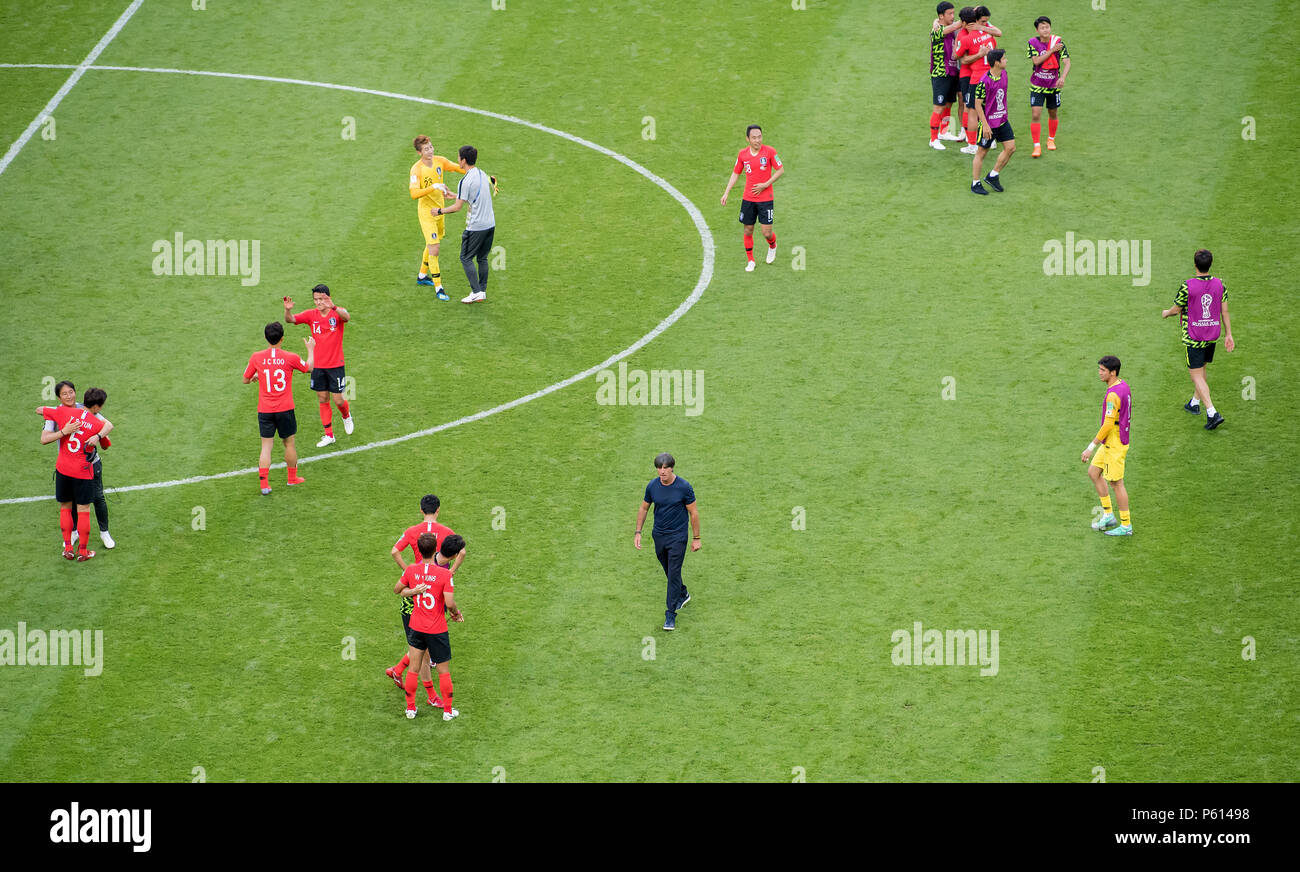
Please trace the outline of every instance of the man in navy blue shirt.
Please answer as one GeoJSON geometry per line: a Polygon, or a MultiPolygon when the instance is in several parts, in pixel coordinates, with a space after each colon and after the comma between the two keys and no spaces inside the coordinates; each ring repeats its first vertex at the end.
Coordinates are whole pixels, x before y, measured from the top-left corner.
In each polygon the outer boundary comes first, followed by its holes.
{"type": "Polygon", "coordinates": [[[636,549],[640,549],[643,524],[650,506],[655,505],[653,532],[656,554],[667,576],[667,592],[664,630],[675,630],[675,613],[690,600],[691,596],[681,578],[681,570],[688,542],[688,518],[690,534],[690,550],[698,551],[701,546],[700,524],[693,487],[684,479],[674,474],[675,459],[669,453],[660,453],[653,461],[659,476],[648,483],[637,518],[634,542],[636,549]]]}

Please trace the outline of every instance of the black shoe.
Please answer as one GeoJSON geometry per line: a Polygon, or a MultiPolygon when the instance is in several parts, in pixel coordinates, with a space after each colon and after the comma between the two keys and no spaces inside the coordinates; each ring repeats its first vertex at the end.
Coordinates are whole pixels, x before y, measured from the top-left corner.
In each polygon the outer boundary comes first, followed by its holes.
{"type": "Polygon", "coordinates": [[[990,193],[986,190],[985,190],[979,182],[974,182],[971,187],[971,192],[974,194],[983,195],[987,195],[990,193]]]}
{"type": "Polygon", "coordinates": [[[1204,426],[1204,429],[1209,430],[1213,430],[1215,429],[1224,422],[1224,418],[1216,411],[1212,417],[1207,416],[1207,422],[1204,426]]]}
{"type": "Polygon", "coordinates": [[[1183,407],[1185,411],[1194,414],[1200,414],[1200,408],[1199,403],[1194,403],[1189,400],[1183,407]]]}
{"type": "Polygon", "coordinates": [[[674,611],[678,611],[692,599],[691,594],[687,593],[686,597],[679,603],[674,611]]]}
{"type": "Polygon", "coordinates": [[[1002,193],[1004,189],[1000,183],[999,178],[987,174],[984,180],[995,190],[1002,193]]]}

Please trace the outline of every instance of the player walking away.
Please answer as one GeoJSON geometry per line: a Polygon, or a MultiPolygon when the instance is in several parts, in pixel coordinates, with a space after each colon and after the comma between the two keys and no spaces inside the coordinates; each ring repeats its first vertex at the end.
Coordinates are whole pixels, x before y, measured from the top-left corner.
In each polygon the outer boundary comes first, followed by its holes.
{"type": "Polygon", "coordinates": [[[1179,315],[1182,341],[1185,348],[1188,371],[1194,387],[1194,395],[1183,407],[1188,413],[1198,414],[1203,403],[1207,418],[1204,430],[1214,430],[1225,421],[1212,404],[1204,368],[1213,361],[1216,342],[1223,328],[1225,350],[1231,353],[1235,347],[1230,324],[1226,289],[1220,279],[1209,274],[1213,259],[1210,250],[1202,249],[1194,253],[1196,276],[1183,282],[1178,291],[1173,306],[1161,312],[1163,318],[1179,315]]]}
{"type": "Polygon", "coordinates": [[[1009,119],[1009,107],[1007,89],[1008,78],[1004,49],[995,49],[987,55],[992,66],[975,88],[975,105],[980,125],[981,137],[977,142],[977,151],[973,159],[972,170],[973,174],[972,193],[984,195],[988,194],[979,180],[984,158],[994,141],[1003,143],[1004,149],[997,157],[994,168],[983,180],[1000,193],[1004,190],[999,178],[1001,172],[1015,151],[1014,135],[1009,119]]]}
{"type": "Polygon", "coordinates": [[[462,173],[461,166],[435,153],[429,137],[420,134],[413,141],[414,148],[422,156],[410,169],[409,190],[411,198],[417,200],[417,211],[425,245],[416,284],[434,287],[437,300],[450,300],[442,287],[439,259],[440,244],[445,236],[445,218],[434,211],[452,197],[444,182],[444,172],[462,173]]]}
{"type": "Polygon", "coordinates": [[[958,141],[962,138],[954,133],[940,133],[947,119],[951,117],[953,102],[959,102],[958,78],[959,66],[953,55],[956,32],[962,29],[963,23],[955,20],[955,6],[945,0],[936,7],[937,18],[932,21],[930,73],[932,88],[933,109],[930,119],[930,147],[939,150],[946,150],[940,140],[958,141]]]}
{"type": "Polygon", "coordinates": [[[466,175],[459,184],[454,205],[433,210],[434,217],[460,211],[467,202],[470,207],[463,233],[460,260],[472,292],[460,302],[468,304],[485,301],[487,280],[489,273],[489,257],[494,239],[495,221],[492,195],[500,192],[495,178],[476,168],[478,150],[469,145],[459,148],[460,171],[466,175]]]}
{"type": "Polygon", "coordinates": [[[292,313],[293,298],[287,296],[283,298],[286,322],[290,324],[308,324],[320,348],[310,379],[310,386],[318,395],[320,418],[325,432],[322,438],[315,447],[325,447],[335,442],[332,424],[331,399],[341,413],[345,433],[351,435],[355,429],[349,404],[342,394],[346,385],[346,380],[342,342],[345,325],[351,320],[348,311],[333,304],[328,286],[319,283],[311,289],[314,307],[296,314],[292,313]]]}
{"type": "Polygon", "coordinates": [[[1001,30],[989,23],[991,14],[987,6],[965,7],[958,14],[964,26],[958,37],[954,47],[954,53],[960,67],[959,78],[963,92],[963,100],[967,110],[964,114],[963,125],[966,129],[967,145],[960,152],[973,155],[976,151],[977,116],[974,110],[974,90],[989,69],[988,54],[996,48],[996,38],[1002,36],[1001,30]]]}
{"type": "MultiPolygon", "coordinates": [[[[449,669],[451,654],[446,616],[457,622],[463,622],[464,617],[454,601],[454,582],[451,563],[465,547],[465,540],[457,534],[449,535],[438,548],[434,534],[424,533],[416,540],[421,561],[406,567],[393,592],[414,600],[408,635],[410,663],[413,667],[405,675],[406,718],[416,717],[415,694],[418,674],[429,675],[429,663],[438,671],[444,721],[450,721],[460,714],[453,706],[453,687],[449,669]]],[[[432,696],[431,680],[426,686],[432,696]]]]}
{"type": "Polygon", "coordinates": [[[1098,376],[1106,385],[1102,423],[1098,432],[1080,458],[1086,465],[1092,457],[1088,472],[1096,488],[1103,511],[1102,517],[1091,525],[1094,530],[1105,530],[1107,535],[1116,536],[1133,535],[1128,496],[1123,481],[1125,459],[1129,447],[1131,403],[1131,392],[1128,384],[1119,378],[1121,363],[1117,357],[1109,355],[1098,360],[1098,376]],[[1119,516],[1118,522],[1113,514],[1107,483],[1114,489],[1119,516]]]}
{"type": "Polygon", "coordinates": [[[652,536],[657,556],[667,576],[667,592],[664,630],[675,630],[675,614],[690,600],[691,596],[681,578],[681,570],[687,545],[687,526],[688,518],[693,537],[690,544],[690,551],[698,551],[701,546],[700,525],[694,490],[688,482],[674,474],[675,460],[671,454],[661,453],[653,460],[658,476],[647,484],[643,501],[637,515],[634,546],[641,550],[641,532],[649,507],[653,504],[655,508],[652,536]]]}
{"type": "MultiPolygon", "coordinates": [[[[428,494],[420,499],[420,508],[425,520],[408,528],[392,547],[391,556],[404,572],[408,564],[402,559],[402,552],[409,546],[417,562],[420,556],[417,547],[419,536],[428,533],[436,536],[435,548],[440,547],[446,537],[454,534],[453,530],[437,522],[441,502],[436,495],[428,494]]],[[[405,654],[396,665],[385,670],[385,674],[395,682],[399,689],[403,689],[403,674],[410,662],[409,654],[405,654]]],[[[409,642],[409,619],[414,605],[411,599],[403,597],[401,611],[402,623],[409,642]]],[[[433,691],[430,675],[423,676],[429,697],[429,704],[441,707],[441,702],[433,691]]],[[[450,569],[454,576],[466,553],[463,549],[456,557],[450,569]]]]}
{"type": "Polygon", "coordinates": [[[764,145],[761,126],[752,123],[746,128],[747,147],[741,149],[734,165],[732,174],[721,198],[721,205],[726,206],[730,191],[743,172],[745,177],[739,221],[743,226],[743,236],[747,259],[746,272],[756,269],[753,254],[753,231],[756,221],[760,225],[762,234],[769,244],[765,263],[774,263],[776,255],[776,236],[773,230],[773,185],[783,175],[784,169],[778,154],[772,147],[764,145]]]}
{"type": "Polygon", "coordinates": [[[295,444],[296,424],[292,386],[293,371],[310,372],[314,362],[315,338],[306,338],[307,358],[305,362],[298,355],[280,348],[284,333],[284,327],[278,322],[271,322],[263,331],[269,347],[250,356],[243,378],[245,384],[256,379],[259,386],[258,419],[261,444],[258,470],[261,493],[268,496],[271,492],[268,477],[274,437],[278,434],[282,440],[287,468],[287,485],[296,485],[306,481],[297,475],[298,458],[295,444]]]}
{"type": "MultiPolygon", "coordinates": [[[[88,408],[75,408],[76,390],[71,382],[64,381],[56,384],[56,394],[60,399],[60,406],[38,408],[44,420],[52,423],[54,427],[43,427],[40,438],[41,445],[59,441],[55,478],[55,498],[60,506],[60,526],[63,546],[62,557],[81,562],[94,558],[96,553],[88,550],[90,505],[93,499],[93,473],[91,459],[102,440],[114,428],[111,423],[88,408]],[[74,554],[71,537],[74,529],[74,506],[75,510],[75,526],[79,540],[79,550],[74,554]]],[[[97,399],[90,389],[86,395],[97,399]]]]}
{"type": "Polygon", "coordinates": [[[1054,139],[1058,125],[1058,111],[1061,104],[1061,89],[1070,70],[1071,62],[1063,40],[1051,33],[1051,20],[1046,16],[1040,16],[1034,21],[1038,36],[1029,40],[1027,55],[1032,64],[1030,81],[1031,131],[1033,146],[1031,157],[1041,157],[1041,115],[1043,107],[1047,107],[1049,115],[1048,150],[1056,150],[1054,139]]]}

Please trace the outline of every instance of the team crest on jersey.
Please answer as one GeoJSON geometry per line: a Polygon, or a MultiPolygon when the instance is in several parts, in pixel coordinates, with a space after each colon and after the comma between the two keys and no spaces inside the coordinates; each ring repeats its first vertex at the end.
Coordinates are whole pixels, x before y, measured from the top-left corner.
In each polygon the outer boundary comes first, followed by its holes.
{"type": "Polygon", "coordinates": [[[328,323],[331,328],[335,327],[337,322],[335,317],[331,317],[328,319],[328,323]]]}
{"type": "Polygon", "coordinates": [[[766,156],[762,156],[759,160],[760,160],[760,169],[765,169],[767,166],[767,160],[766,156]]]}

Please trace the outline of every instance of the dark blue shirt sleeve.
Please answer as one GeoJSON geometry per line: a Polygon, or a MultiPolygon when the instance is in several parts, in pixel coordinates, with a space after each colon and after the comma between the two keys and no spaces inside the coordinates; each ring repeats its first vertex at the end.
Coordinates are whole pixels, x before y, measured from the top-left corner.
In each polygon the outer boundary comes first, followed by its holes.
{"type": "Polygon", "coordinates": [[[651,483],[648,483],[646,487],[643,501],[647,503],[653,503],[651,492],[651,483]]]}
{"type": "Polygon", "coordinates": [[[696,503],[696,497],[693,489],[690,485],[686,485],[685,494],[683,501],[683,505],[690,505],[696,503]]]}

